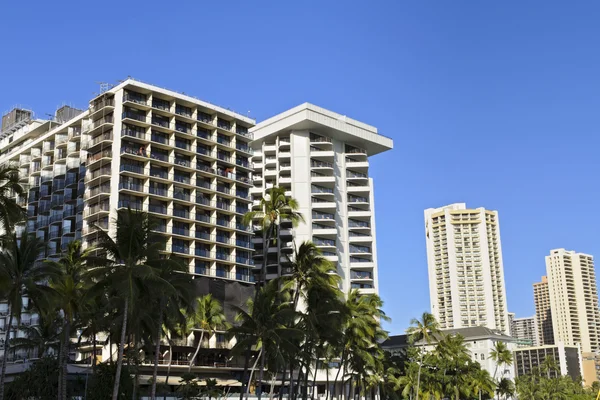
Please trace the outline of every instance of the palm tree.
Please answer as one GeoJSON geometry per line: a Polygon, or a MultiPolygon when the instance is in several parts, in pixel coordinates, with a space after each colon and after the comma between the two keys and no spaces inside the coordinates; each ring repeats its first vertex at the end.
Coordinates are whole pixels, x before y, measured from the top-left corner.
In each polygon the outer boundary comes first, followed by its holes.
{"type": "Polygon", "coordinates": [[[81,305],[89,285],[85,275],[87,271],[85,264],[86,260],[89,255],[89,250],[82,251],[82,245],[80,241],[76,240],[69,243],[66,251],[58,261],[45,261],[54,270],[59,273],[51,279],[50,286],[54,291],[56,295],[56,308],[62,312],[63,320],[61,344],[59,358],[60,377],[58,391],[59,399],[66,400],[67,396],[67,364],[72,326],[79,313],[81,305]]]}
{"type": "MultiPolygon", "coordinates": [[[[411,326],[407,331],[408,334],[412,343],[415,343],[423,341],[427,344],[429,344],[435,339],[435,335],[440,335],[439,326],[433,315],[425,311],[422,315],[421,320],[415,319],[411,319],[411,326]]],[[[421,365],[423,361],[424,351],[420,351],[419,367],[417,377],[416,400],[420,399],[419,398],[420,385],[421,365]]]]}
{"type": "Polygon", "coordinates": [[[11,348],[16,351],[19,350],[26,350],[29,354],[28,358],[45,358],[49,353],[53,354],[57,353],[60,347],[61,340],[60,329],[60,325],[62,325],[62,320],[57,315],[45,316],[40,318],[39,324],[18,327],[24,333],[24,337],[11,339],[11,348]]]}
{"type": "Polygon", "coordinates": [[[536,381],[536,377],[533,375],[523,375],[516,378],[515,381],[516,392],[519,400],[537,400],[539,397],[539,390],[538,385],[536,381]]]}
{"type": "Polygon", "coordinates": [[[550,379],[551,378],[551,374],[552,372],[556,373],[559,369],[559,367],[554,357],[550,356],[549,356],[544,359],[540,365],[540,368],[541,372],[545,372],[547,374],[547,378],[550,379]]]}
{"type": "Polygon", "coordinates": [[[495,384],[492,378],[487,370],[479,368],[471,375],[470,389],[475,393],[476,393],[479,399],[480,400],[482,399],[482,394],[487,393],[491,397],[493,397],[495,389],[495,384]]]}
{"type": "MultiPolygon", "coordinates": [[[[0,254],[0,291],[7,302],[10,310],[5,339],[5,355],[10,348],[9,337],[14,317],[20,321],[23,304],[23,296],[27,296],[40,309],[49,309],[48,305],[52,297],[52,290],[44,283],[56,273],[52,267],[44,263],[36,261],[45,247],[44,242],[24,231],[19,239],[16,233],[9,233],[2,238],[3,245],[0,254]]],[[[2,358],[2,368],[0,374],[0,399],[3,399],[7,356],[2,358]]]]}
{"type": "Polygon", "coordinates": [[[514,395],[515,391],[514,385],[512,381],[510,379],[506,378],[501,378],[496,389],[499,396],[503,396],[505,400],[509,397],[514,395]]]}
{"type": "Polygon", "coordinates": [[[205,332],[209,333],[209,337],[219,329],[227,329],[229,325],[226,320],[221,303],[216,299],[214,299],[210,293],[197,299],[196,306],[193,313],[190,317],[194,327],[201,330],[200,338],[194,354],[190,360],[188,368],[188,372],[190,372],[193,364],[200,350],[203,340],[205,332]]]}
{"type": "MultiPolygon", "coordinates": [[[[313,360],[317,362],[325,352],[325,343],[332,344],[341,337],[342,294],[339,288],[340,276],[332,273],[336,267],[321,255],[321,251],[310,240],[301,244],[299,248],[295,246],[293,260],[291,264],[291,275],[283,279],[285,287],[293,291],[293,310],[298,311],[299,298],[302,296],[307,306],[300,322],[302,328],[308,335],[312,334],[311,340],[305,340],[302,360],[307,368],[313,360]],[[335,334],[328,333],[334,327],[335,334]],[[333,322],[337,317],[338,325],[333,322]],[[312,354],[316,351],[320,354],[312,354]]],[[[287,370],[285,365],[282,380],[284,384],[287,370]]],[[[294,361],[290,366],[290,376],[293,375],[294,361]]],[[[292,355],[289,360],[297,360],[292,355]]],[[[308,372],[304,377],[308,380],[308,372]]],[[[292,324],[299,322],[294,320],[292,324]]]]}
{"type": "Polygon", "coordinates": [[[255,300],[249,299],[247,305],[248,311],[238,307],[238,314],[236,318],[240,325],[230,328],[229,333],[239,339],[233,349],[234,353],[241,350],[254,347],[259,351],[251,370],[246,388],[246,396],[248,396],[251,381],[259,361],[265,352],[274,357],[278,354],[292,353],[292,349],[296,347],[298,339],[302,337],[302,331],[298,329],[289,327],[289,321],[295,317],[295,313],[291,306],[289,289],[280,289],[278,281],[274,279],[259,289],[255,300]]]}
{"type": "Polygon", "coordinates": [[[171,315],[177,314],[182,307],[190,307],[194,294],[194,283],[192,277],[187,272],[184,266],[180,263],[170,260],[166,260],[160,265],[158,273],[159,279],[152,289],[153,296],[159,296],[156,319],[156,326],[154,362],[151,396],[152,400],[156,399],[156,386],[161,339],[162,333],[165,327],[163,323],[165,314],[171,315]]]}
{"type": "Polygon", "coordinates": [[[267,196],[260,199],[259,209],[247,212],[243,218],[243,223],[248,226],[252,224],[260,226],[263,237],[263,260],[261,268],[261,277],[257,283],[259,287],[265,283],[268,248],[271,242],[276,239],[279,229],[280,223],[284,220],[289,220],[294,227],[300,222],[304,221],[303,215],[298,212],[299,204],[295,199],[285,196],[285,188],[273,187],[267,191],[267,196]]]}
{"type": "MultiPolygon", "coordinates": [[[[343,342],[341,359],[342,387],[346,382],[348,366],[353,373],[349,378],[353,379],[356,375],[361,381],[366,374],[375,370],[377,357],[376,353],[378,341],[385,339],[388,335],[381,329],[380,320],[389,320],[382,309],[383,303],[377,294],[362,294],[357,290],[350,290],[345,305],[345,320],[342,337],[343,342]]],[[[337,384],[339,369],[333,384],[337,384]]]]}
{"type": "Polygon", "coordinates": [[[112,399],[117,400],[125,346],[126,336],[128,329],[128,319],[134,312],[134,300],[139,298],[147,287],[149,281],[158,280],[157,267],[164,261],[161,257],[160,251],[165,249],[165,241],[163,237],[153,231],[155,224],[146,213],[128,208],[117,210],[117,218],[114,222],[116,230],[114,240],[106,231],[98,230],[98,242],[97,249],[107,255],[101,264],[92,271],[97,280],[96,290],[102,292],[108,288],[115,293],[122,303],[122,320],[117,359],[117,364],[113,389],[112,399]]]}
{"type": "MultiPolygon", "coordinates": [[[[276,240],[279,230],[280,223],[283,221],[290,221],[293,227],[304,221],[302,214],[298,212],[299,205],[296,199],[285,196],[285,189],[276,186],[271,188],[267,191],[266,196],[261,198],[258,210],[253,210],[246,213],[243,218],[243,224],[249,226],[252,224],[260,227],[263,239],[263,250],[261,270],[259,279],[256,283],[255,300],[259,290],[266,282],[266,273],[268,250],[272,242],[276,240]]],[[[250,380],[245,381],[249,364],[251,349],[246,349],[244,369],[242,375],[242,389],[240,392],[240,400],[242,400],[245,384],[249,385],[250,380]]]]}
{"type": "Polygon", "coordinates": [[[496,365],[493,377],[495,381],[498,369],[502,365],[506,365],[508,366],[512,365],[512,352],[508,348],[505,342],[496,341],[489,357],[491,359],[495,362],[496,365]]]}
{"type": "Polygon", "coordinates": [[[19,167],[15,165],[2,165],[0,168],[0,227],[6,232],[10,232],[15,224],[23,220],[26,215],[24,209],[15,202],[14,195],[25,195],[25,190],[19,182],[19,167]]]}

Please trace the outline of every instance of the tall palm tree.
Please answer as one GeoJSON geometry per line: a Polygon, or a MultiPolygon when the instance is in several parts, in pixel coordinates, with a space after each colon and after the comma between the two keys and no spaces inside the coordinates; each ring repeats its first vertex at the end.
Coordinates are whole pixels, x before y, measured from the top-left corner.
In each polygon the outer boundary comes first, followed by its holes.
{"type": "Polygon", "coordinates": [[[159,267],[158,273],[160,280],[156,281],[157,284],[152,289],[153,296],[159,296],[156,312],[156,327],[154,361],[153,375],[151,391],[151,400],[156,399],[156,386],[161,339],[162,334],[164,327],[164,318],[165,314],[170,315],[177,314],[182,307],[190,307],[193,300],[195,287],[192,277],[182,264],[169,259],[164,261],[159,267]]]}
{"type": "Polygon", "coordinates": [[[45,261],[54,270],[59,273],[50,280],[50,286],[54,291],[56,295],[56,308],[62,312],[63,320],[61,344],[59,358],[60,377],[58,389],[59,399],[66,400],[67,396],[67,361],[69,353],[70,340],[73,323],[78,315],[85,295],[90,285],[85,275],[87,270],[85,264],[86,260],[89,255],[89,250],[82,251],[82,243],[78,240],[70,242],[65,252],[58,261],[45,261]]]}
{"type": "Polygon", "coordinates": [[[505,378],[501,378],[497,386],[496,390],[499,396],[503,396],[505,400],[509,397],[513,396],[515,392],[515,388],[513,383],[511,379],[505,378]]]}
{"type": "Polygon", "coordinates": [[[57,314],[50,316],[41,316],[39,324],[18,327],[24,333],[24,337],[14,338],[11,341],[11,348],[16,351],[21,350],[26,350],[29,354],[28,358],[42,358],[48,355],[57,353],[60,349],[61,335],[60,325],[62,325],[62,321],[57,314]]]}
{"type": "Polygon", "coordinates": [[[491,350],[489,358],[496,363],[494,372],[493,379],[496,380],[497,372],[499,367],[503,365],[510,366],[513,360],[512,353],[508,348],[505,342],[497,341],[494,345],[493,349],[491,350]]]}
{"type": "MultiPolygon", "coordinates": [[[[8,354],[10,347],[9,337],[14,317],[20,321],[23,304],[23,296],[27,296],[40,309],[47,309],[52,297],[52,290],[44,283],[56,273],[53,268],[47,264],[36,261],[41,251],[45,249],[45,244],[39,239],[25,231],[20,238],[14,232],[6,235],[1,239],[3,243],[0,253],[0,292],[7,302],[10,310],[5,339],[5,354],[8,354]]],[[[4,389],[7,356],[2,358],[2,368],[0,374],[0,399],[4,399],[4,389]]]]}
{"type": "MultiPolygon", "coordinates": [[[[324,354],[325,343],[332,344],[341,337],[341,322],[335,327],[336,333],[332,335],[327,333],[334,325],[334,318],[340,320],[343,306],[341,300],[343,296],[339,288],[340,276],[332,273],[336,269],[333,264],[322,256],[321,251],[311,241],[305,241],[298,247],[294,246],[294,256],[291,265],[291,274],[287,277],[282,279],[284,286],[293,292],[293,309],[297,312],[300,298],[302,297],[307,305],[301,320],[302,329],[308,334],[312,334],[311,340],[306,340],[304,344],[303,358],[305,366],[317,361],[320,357],[310,352],[314,351],[324,354]],[[330,339],[324,339],[323,335],[328,335],[330,339]]],[[[287,369],[285,365],[282,380],[285,384],[287,369]]],[[[290,374],[292,376],[295,362],[290,364],[290,374]]],[[[289,359],[299,361],[293,354],[289,359]]],[[[305,379],[308,379],[308,374],[305,374],[305,379]]],[[[294,320],[292,324],[299,322],[294,320]]]]}
{"type": "MultiPolygon", "coordinates": [[[[360,380],[373,369],[376,358],[377,343],[387,337],[380,324],[380,320],[389,320],[382,309],[383,303],[377,294],[362,294],[357,290],[350,290],[345,305],[345,321],[343,327],[343,342],[341,360],[341,366],[333,383],[336,384],[341,369],[342,374],[342,385],[343,387],[348,377],[346,373],[348,368],[355,373],[350,375],[351,380],[356,375],[360,380]]],[[[344,398],[347,395],[344,390],[344,398]]]]}
{"type": "Polygon", "coordinates": [[[559,369],[559,367],[557,363],[555,358],[551,356],[549,356],[544,359],[540,365],[540,371],[546,373],[548,379],[550,379],[553,372],[556,373],[559,369]]]}
{"type": "Polygon", "coordinates": [[[486,393],[488,396],[493,397],[495,389],[495,384],[492,378],[487,370],[479,368],[471,375],[470,389],[471,387],[472,392],[477,394],[479,400],[483,399],[481,394],[486,393]]]}
{"type": "Polygon", "coordinates": [[[26,215],[24,209],[15,202],[14,195],[25,195],[25,190],[19,182],[19,167],[15,165],[2,165],[0,168],[0,227],[6,232],[10,232],[15,224],[23,220],[26,215]]]}
{"type": "MultiPolygon", "coordinates": [[[[411,326],[407,331],[408,334],[412,343],[423,342],[426,344],[430,344],[434,340],[436,335],[440,335],[439,325],[434,316],[428,312],[424,312],[420,320],[416,319],[411,319],[411,326]]],[[[420,353],[419,367],[417,377],[416,400],[419,400],[420,383],[421,367],[424,355],[424,348],[420,353]]]]}
{"type": "Polygon", "coordinates": [[[279,225],[284,220],[289,220],[295,226],[304,221],[302,214],[297,211],[299,207],[297,200],[286,196],[284,188],[276,187],[272,187],[267,192],[266,196],[260,199],[259,209],[247,212],[243,218],[243,223],[248,226],[252,224],[260,227],[263,238],[263,260],[261,268],[261,276],[257,283],[259,287],[265,283],[266,273],[267,257],[269,245],[276,239],[279,232],[279,225]]]}
{"type": "MultiPolygon", "coordinates": [[[[298,212],[299,205],[296,199],[285,196],[285,189],[276,186],[269,189],[264,197],[260,198],[260,203],[257,210],[253,210],[246,213],[243,218],[243,223],[247,226],[254,225],[260,227],[263,240],[263,250],[261,270],[259,279],[256,283],[255,300],[261,287],[266,284],[266,276],[268,249],[272,242],[276,241],[278,236],[280,223],[283,221],[290,221],[293,227],[304,221],[302,214],[298,212]]],[[[240,392],[240,400],[242,400],[245,385],[249,385],[249,379],[246,383],[246,377],[249,364],[251,349],[246,349],[244,368],[242,375],[242,389],[240,392]]]]}
{"type": "Polygon", "coordinates": [[[155,223],[146,213],[128,208],[118,210],[116,221],[113,221],[115,228],[115,237],[111,237],[108,232],[99,229],[97,249],[107,255],[101,264],[92,270],[93,275],[97,280],[96,290],[103,291],[110,288],[121,301],[123,307],[121,311],[122,320],[112,400],[117,400],[128,326],[128,319],[134,313],[135,302],[146,289],[149,281],[158,280],[157,268],[163,260],[160,251],[165,249],[165,239],[154,231],[155,223]]]}
{"type": "Polygon", "coordinates": [[[205,332],[209,334],[209,337],[220,329],[227,329],[229,325],[223,312],[222,304],[217,299],[213,298],[211,294],[207,294],[197,299],[193,314],[190,317],[194,325],[194,327],[201,330],[200,337],[194,354],[190,360],[188,368],[189,373],[200,350],[205,332]]]}
{"type": "Polygon", "coordinates": [[[245,392],[248,397],[251,380],[259,361],[266,351],[271,358],[280,353],[292,353],[293,348],[297,346],[298,339],[302,337],[302,331],[298,329],[289,327],[289,321],[295,317],[295,313],[291,306],[291,298],[289,290],[281,289],[276,279],[260,288],[255,300],[249,299],[247,305],[249,311],[239,308],[236,320],[240,323],[229,330],[229,335],[235,335],[237,342],[233,349],[234,353],[244,349],[255,347],[258,351],[255,361],[251,370],[245,392]]]}

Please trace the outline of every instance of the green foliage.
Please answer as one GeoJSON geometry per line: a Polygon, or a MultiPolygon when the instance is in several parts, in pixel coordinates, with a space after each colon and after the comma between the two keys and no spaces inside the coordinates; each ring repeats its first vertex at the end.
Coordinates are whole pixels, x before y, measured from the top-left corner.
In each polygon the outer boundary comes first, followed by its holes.
{"type": "MultiPolygon", "coordinates": [[[[101,364],[97,366],[95,374],[89,376],[87,392],[87,400],[103,400],[110,399],[113,391],[114,380],[116,372],[116,364],[101,364]]],[[[123,368],[120,379],[118,400],[130,400],[132,397],[134,383],[129,370],[125,366],[123,368]]]]}
{"type": "Polygon", "coordinates": [[[570,376],[559,376],[549,373],[553,368],[557,368],[555,360],[550,360],[534,370],[532,374],[520,376],[515,380],[515,386],[517,397],[522,400],[595,400],[600,388],[600,384],[596,382],[589,388],[583,388],[580,381],[574,381],[570,376]]]}
{"type": "Polygon", "coordinates": [[[40,400],[57,400],[58,392],[59,365],[56,358],[45,357],[32,364],[30,368],[16,377],[15,380],[7,385],[5,396],[6,400],[25,400],[34,398],[40,400]]]}

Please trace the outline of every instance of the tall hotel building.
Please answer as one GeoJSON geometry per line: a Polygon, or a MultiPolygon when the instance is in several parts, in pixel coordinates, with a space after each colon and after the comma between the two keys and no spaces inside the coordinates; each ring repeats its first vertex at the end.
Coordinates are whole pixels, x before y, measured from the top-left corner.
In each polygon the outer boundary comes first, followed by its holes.
{"type": "MultiPolygon", "coordinates": [[[[289,223],[281,226],[281,240],[267,252],[267,280],[290,272],[286,265],[287,255],[293,251],[293,242],[298,245],[304,241],[313,241],[327,259],[337,264],[337,272],[342,278],[342,290],[358,289],[364,293],[378,293],[373,182],[369,175],[369,157],[393,148],[393,140],[378,134],[376,128],[319,107],[306,103],[259,123],[251,130],[254,135],[253,149],[254,177],[253,199],[255,206],[270,187],[276,186],[285,188],[287,194],[298,201],[305,222],[293,229],[289,223]]],[[[262,257],[262,238],[256,237],[257,249],[256,256],[262,257]]]]}
{"type": "MultiPolygon", "coordinates": [[[[17,199],[18,203],[27,208],[26,228],[47,243],[47,250],[39,254],[39,260],[56,259],[72,240],[81,239],[88,247],[96,242],[98,228],[114,235],[116,211],[127,207],[146,211],[159,221],[157,229],[168,240],[164,252],[182,260],[196,279],[199,294],[212,293],[225,304],[226,315],[233,319],[236,306],[241,305],[253,291],[253,259],[252,232],[242,224],[242,216],[249,210],[252,181],[250,158],[252,137],[248,130],[255,124],[252,119],[181,94],[129,79],[91,100],[87,110],[71,112],[67,121],[54,122],[34,120],[23,116],[6,123],[2,136],[0,163],[14,162],[20,166],[21,181],[28,189],[27,195],[17,199]]],[[[230,345],[224,335],[214,335],[209,346],[226,350],[230,345]]],[[[0,307],[0,326],[4,326],[4,312],[0,307]]],[[[206,359],[209,364],[217,361],[206,359]]],[[[30,318],[26,315],[22,323],[30,318]]]]}
{"type": "Polygon", "coordinates": [[[439,208],[424,210],[431,308],[442,329],[483,326],[509,334],[510,330],[506,300],[498,213],[481,208],[468,210],[465,203],[458,203],[439,208]]]}
{"type": "Polygon", "coordinates": [[[534,299],[538,332],[539,344],[542,345],[554,345],[554,337],[552,321],[552,315],[547,276],[542,276],[542,281],[533,284],[534,299]]]}
{"type": "MultiPolygon", "coordinates": [[[[254,126],[255,120],[182,94],[129,79],[91,99],[85,111],[62,107],[52,121],[35,120],[31,111],[18,109],[3,117],[0,135],[0,164],[13,163],[19,165],[21,181],[27,188],[27,194],[16,199],[27,211],[27,222],[17,229],[22,233],[26,228],[48,244],[37,260],[58,259],[71,241],[82,240],[85,246],[94,246],[100,229],[114,235],[117,210],[129,207],[149,212],[159,223],[156,229],[167,239],[164,252],[182,261],[194,277],[198,295],[210,293],[223,303],[226,316],[232,321],[237,310],[254,293],[254,246],[261,246],[250,228],[243,225],[243,216],[272,185],[287,188],[287,194],[297,199],[306,222],[294,229],[284,223],[278,247],[269,253],[269,278],[290,272],[279,266],[293,250],[292,241],[312,240],[329,260],[337,263],[345,291],[355,287],[365,293],[378,292],[373,188],[368,157],[392,148],[392,140],[378,134],[376,128],[309,104],[302,105],[254,126]]],[[[238,379],[244,362],[230,352],[232,341],[220,332],[205,340],[196,365],[196,372],[224,379],[238,379]]],[[[176,339],[172,354],[174,375],[187,369],[187,361],[201,337],[198,331],[188,337],[176,339]]],[[[6,303],[0,303],[0,338],[5,326],[8,310],[6,303]]],[[[34,313],[24,312],[20,325],[37,324],[37,318],[34,313]]],[[[79,347],[78,360],[91,358],[91,345],[79,347]]],[[[32,356],[18,350],[8,355],[10,361],[32,356]]],[[[161,352],[161,363],[170,358],[165,342],[161,352]]],[[[105,346],[101,349],[103,359],[111,358],[111,350],[105,346]]],[[[24,334],[16,327],[12,336],[24,334]]]]}
{"type": "Polygon", "coordinates": [[[593,256],[563,249],[554,249],[546,258],[546,265],[548,277],[548,286],[554,335],[554,340],[569,345],[580,345],[583,353],[597,352],[600,348],[600,313],[598,303],[598,297],[593,256]]]}

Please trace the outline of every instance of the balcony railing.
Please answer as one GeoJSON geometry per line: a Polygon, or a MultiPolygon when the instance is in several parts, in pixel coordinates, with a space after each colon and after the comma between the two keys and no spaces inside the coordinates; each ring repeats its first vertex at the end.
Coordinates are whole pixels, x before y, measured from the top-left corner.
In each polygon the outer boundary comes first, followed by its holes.
{"type": "Polygon", "coordinates": [[[332,220],[335,219],[335,215],[334,214],[315,212],[314,210],[312,213],[312,218],[315,219],[328,219],[332,220]]]}
{"type": "Polygon", "coordinates": [[[321,193],[332,194],[334,193],[334,189],[333,188],[329,188],[313,185],[311,187],[311,193],[321,193]]]}
{"type": "Polygon", "coordinates": [[[333,164],[328,162],[321,161],[311,160],[311,167],[316,168],[333,168],[333,164]]]}

